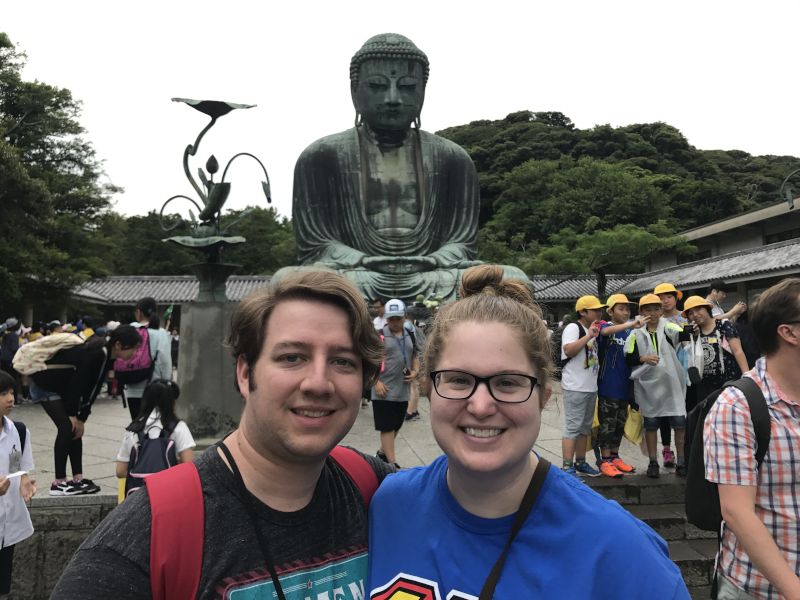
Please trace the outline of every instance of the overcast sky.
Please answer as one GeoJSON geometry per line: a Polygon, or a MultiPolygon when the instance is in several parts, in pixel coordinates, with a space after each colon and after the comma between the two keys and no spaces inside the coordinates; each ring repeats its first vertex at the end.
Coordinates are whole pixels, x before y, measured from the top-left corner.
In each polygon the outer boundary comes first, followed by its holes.
{"type": "MultiPolygon", "coordinates": [[[[493,1],[281,2],[170,0],[137,2],[1,0],[0,27],[29,57],[24,77],[67,88],[83,103],[83,124],[110,181],[126,190],[115,197],[115,209],[128,215],[157,210],[173,194],[193,195],[181,167],[182,153],[208,119],[185,105],[170,102],[171,97],[216,99],[259,105],[222,117],[203,141],[193,171],[213,152],[223,166],[234,153],[248,150],[263,160],[270,175],[275,205],[283,215],[291,215],[292,168],[299,153],[316,138],[352,127],[354,112],[349,93],[349,61],[354,52],[372,35],[390,30],[410,37],[429,56],[431,71],[422,118],[422,128],[431,131],[480,119],[498,119],[517,110],[562,111],[579,127],[664,121],[680,129],[693,145],[702,149],[739,149],[754,154],[800,154],[800,108],[796,86],[800,57],[797,40],[800,27],[800,2],[706,1],[493,1]]],[[[228,174],[233,186],[228,208],[264,203],[256,165],[240,158],[228,174]]]]}

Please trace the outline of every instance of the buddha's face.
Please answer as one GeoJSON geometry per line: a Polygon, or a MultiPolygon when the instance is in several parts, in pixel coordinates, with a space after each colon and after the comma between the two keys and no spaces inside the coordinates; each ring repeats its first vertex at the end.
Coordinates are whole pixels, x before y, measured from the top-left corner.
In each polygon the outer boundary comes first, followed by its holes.
{"type": "Polygon", "coordinates": [[[420,114],[424,99],[423,65],[417,61],[412,59],[371,59],[363,62],[360,67],[357,87],[352,92],[354,105],[363,119],[374,131],[402,131],[408,129],[413,120],[420,114]]]}

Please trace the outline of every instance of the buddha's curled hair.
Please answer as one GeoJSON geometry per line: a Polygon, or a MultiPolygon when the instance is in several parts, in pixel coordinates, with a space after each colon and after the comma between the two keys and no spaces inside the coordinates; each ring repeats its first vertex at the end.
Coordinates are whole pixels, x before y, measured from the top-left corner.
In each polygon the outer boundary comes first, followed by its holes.
{"type": "Polygon", "coordinates": [[[502,266],[486,264],[473,267],[463,273],[459,293],[460,299],[443,307],[437,315],[428,337],[423,356],[425,373],[436,370],[439,358],[453,328],[464,322],[484,323],[495,322],[507,325],[518,335],[541,384],[545,386],[552,368],[549,334],[542,318],[542,311],[534,299],[532,289],[528,283],[514,279],[505,279],[502,266]]]}

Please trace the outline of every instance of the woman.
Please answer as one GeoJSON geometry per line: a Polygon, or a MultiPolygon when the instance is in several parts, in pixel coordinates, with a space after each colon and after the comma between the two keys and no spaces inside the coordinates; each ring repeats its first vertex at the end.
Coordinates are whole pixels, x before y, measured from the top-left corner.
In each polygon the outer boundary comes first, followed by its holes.
{"type": "Polygon", "coordinates": [[[502,267],[484,264],[464,272],[459,300],[440,309],[423,352],[433,434],[445,454],[426,467],[406,470],[386,478],[373,499],[370,514],[370,597],[374,600],[436,590],[441,598],[689,598],[677,567],[669,560],[665,541],[619,506],[605,500],[576,479],[563,473],[532,452],[541,424],[541,411],[549,395],[550,347],[541,312],[523,281],[502,281],[502,267]],[[625,565],[625,577],[609,576],[613,565],[625,565]]]}
{"type": "Polygon", "coordinates": [[[154,366],[152,376],[145,380],[135,383],[127,383],[124,388],[124,396],[128,404],[131,420],[135,420],[139,416],[144,391],[148,383],[157,379],[172,380],[171,336],[166,330],[160,329],[160,321],[155,300],[151,297],[145,297],[138,301],[134,310],[135,321],[130,324],[136,328],[147,328],[150,354],[154,366]]]}
{"type": "MultiPolygon", "coordinates": [[[[192,462],[194,455],[193,449],[196,444],[186,423],[178,418],[175,413],[175,406],[180,393],[178,385],[170,380],[155,380],[146,387],[142,400],[140,415],[127,427],[116,461],[116,476],[122,480],[128,477],[131,451],[140,440],[140,433],[152,439],[158,438],[164,432],[166,437],[174,443],[174,451],[177,462],[192,462]]],[[[141,486],[142,479],[137,482],[129,481],[126,485],[126,495],[141,486]]]]}
{"type": "Polygon", "coordinates": [[[692,326],[694,336],[692,342],[693,346],[690,350],[690,376],[693,380],[687,391],[686,408],[688,412],[709,394],[720,387],[727,381],[739,379],[743,373],[749,370],[747,359],[743,350],[736,325],[730,320],[718,320],[712,316],[713,304],[700,296],[692,296],[686,300],[682,313],[692,326]]]}
{"type": "Polygon", "coordinates": [[[130,358],[141,341],[135,328],[130,326],[120,326],[112,332],[107,341],[97,336],[85,342],[58,352],[46,363],[52,367],[34,374],[29,378],[31,399],[35,402],[40,403],[58,429],[54,446],[55,478],[48,493],[53,496],[67,496],[97,492],[101,489],[90,480],[83,477],[82,460],[82,435],[94,401],[100,390],[108,372],[117,358],[130,358]],[[68,457],[72,468],[73,478],[67,482],[66,465],[68,457]]]}

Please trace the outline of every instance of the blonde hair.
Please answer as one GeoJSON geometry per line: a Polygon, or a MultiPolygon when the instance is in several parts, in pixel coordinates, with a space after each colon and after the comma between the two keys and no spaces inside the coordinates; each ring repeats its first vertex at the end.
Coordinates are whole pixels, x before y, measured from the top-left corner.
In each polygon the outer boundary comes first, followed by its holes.
{"type": "MultiPolygon", "coordinates": [[[[546,388],[552,369],[552,360],[548,332],[544,323],[541,309],[534,299],[532,289],[524,281],[512,279],[503,280],[503,268],[496,265],[478,265],[463,272],[459,293],[460,299],[440,309],[428,336],[423,358],[425,374],[436,369],[438,360],[451,330],[460,323],[467,322],[487,323],[494,322],[505,324],[517,333],[542,388],[546,388]]],[[[424,381],[426,386],[431,385],[427,375],[424,381]]]]}

